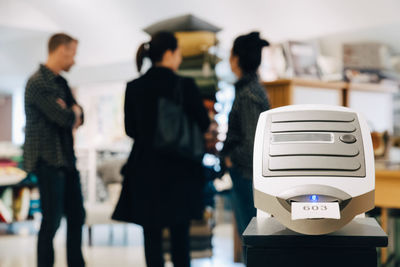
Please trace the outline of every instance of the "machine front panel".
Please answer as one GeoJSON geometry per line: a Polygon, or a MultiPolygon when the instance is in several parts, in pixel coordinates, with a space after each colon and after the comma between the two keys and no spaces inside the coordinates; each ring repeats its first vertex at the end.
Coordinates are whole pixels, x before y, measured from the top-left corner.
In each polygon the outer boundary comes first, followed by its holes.
{"type": "Polygon", "coordinates": [[[322,176],[365,177],[365,164],[363,144],[359,122],[355,113],[342,111],[320,111],[316,112],[304,111],[287,111],[273,114],[267,118],[266,127],[264,134],[263,161],[263,177],[308,176],[322,176]]]}

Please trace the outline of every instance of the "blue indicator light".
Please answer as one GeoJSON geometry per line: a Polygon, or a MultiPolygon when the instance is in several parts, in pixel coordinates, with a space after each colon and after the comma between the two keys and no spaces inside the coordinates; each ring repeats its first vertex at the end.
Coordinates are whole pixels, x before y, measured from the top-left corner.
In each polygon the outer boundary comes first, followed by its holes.
{"type": "Polygon", "coordinates": [[[316,195],[311,195],[310,198],[311,201],[314,202],[318,201],[318,196],[316,195]]]}

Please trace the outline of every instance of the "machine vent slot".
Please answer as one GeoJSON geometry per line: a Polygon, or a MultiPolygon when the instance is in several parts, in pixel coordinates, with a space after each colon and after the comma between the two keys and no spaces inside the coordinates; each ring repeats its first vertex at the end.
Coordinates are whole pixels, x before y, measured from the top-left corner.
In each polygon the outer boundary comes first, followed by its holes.
{"type": "Polygon", "coordinates": [[[305,156],[309,155],[320,156],[331,156],[350,157],[354,157],[358,155],[359,151],[358,147],[346,144],[334,144],[336,145],[328,144],[271,144],[269,150],[270,148],[269,154],[271,157],[294,156],[305,156]]]}
{"type": "Polygon", "coordinates": [[[355,119],[355,114],[347,112],[329,111],[321,111],[317,112],[313,111],[298,111],[294,112],[283,112],[272,115],[272,123],[281,122],[290,122],[313,121],[320,121],[341,122],[353,122],[355,119]]]}
{"type": "Polygon", "coordinates": [[[328,122],[324,121],[316,122],[305,121],[303,122],[290,122],[272,123],[271,128],[272,133],[295,132],[343,132],[350,133],[355,131],[356,129],[354,125],[350,123],[336,122],[328,122]]]}
{"type": "Polygon", "coordinates": [[[288,156],[286,157],[271,157],[269,160],[269,171],[297,171],[299,170],[310,171],[316,170],[317,171],[354,171],[359,170],[361,166],[360,162],[356,159],[350,159],[346,157],[337,157],[315,156],[288,156]]]}

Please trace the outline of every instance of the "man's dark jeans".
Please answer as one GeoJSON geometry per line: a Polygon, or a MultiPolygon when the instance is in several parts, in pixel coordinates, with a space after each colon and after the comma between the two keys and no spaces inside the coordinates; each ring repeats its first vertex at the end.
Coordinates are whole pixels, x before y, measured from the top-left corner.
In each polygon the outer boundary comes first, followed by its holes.
{"type": "Polygon", "coordinates": [[[62,218],[65,214],[67,222],[67,258],[68,266],[79,267],[85,266],[81,248],[82,238],[82,227],[84,223],[85,216],[85,212],[83,204],[83,199],[81,190],[80,177],[78,172],[52,167],[42,161],[38,163],[37,173],[39,184],[40,195],[42,214],[42,221],[38,239],[37,256],[38,267],[52,267],[54,264],[54,255],[53,240],[62,218]]]}

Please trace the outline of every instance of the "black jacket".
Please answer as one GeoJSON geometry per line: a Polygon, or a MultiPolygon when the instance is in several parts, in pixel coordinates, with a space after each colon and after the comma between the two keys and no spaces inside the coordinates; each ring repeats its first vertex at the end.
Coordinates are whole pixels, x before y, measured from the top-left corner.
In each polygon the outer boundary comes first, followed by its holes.
{"type": "Polygon", "coordinates": [[[222,158],[228,156],[231,158],[233,165],[241,171],[242,175],[248,179],[252,179],[253,174],[252,170],[253,164],[253,150],[255,133],[260,113],[261,113],[269,109],[269,103],[265,92],[265,88],[260,84],[256,73],[244,75],[235,85],[235,97],[229,117],[227,137],[224,143],[224,147],[221,153],[222,158]]]}
{"type": "MultiPolygon", "coordinates": [[[[202,194],[204,186],[203,170],[201,164],[175,155],[158,155],[152,148],[153,140],[157,118],[157,102],[160,96],[172,98],[174,89],[179,78],[172,70],[162,67],[154,67],[141,77],[127,84],[125,99],[125,127],[127,135],[134,139],[133,149],[122,172],[124,176],[123,186],[120,198],[113,215],[113,219],[145,225],[159,225],[164,226],[173,224],[180,221],[185,221],[202,216],[203,206],[203,199],[202,194]]],[[[203,132],[207,130],[210,122],[197,88],[193,79],[183,78],[183,85],[184,90],[183,97],[184,108],[190,118],[197,122],[203,132]]]]}

